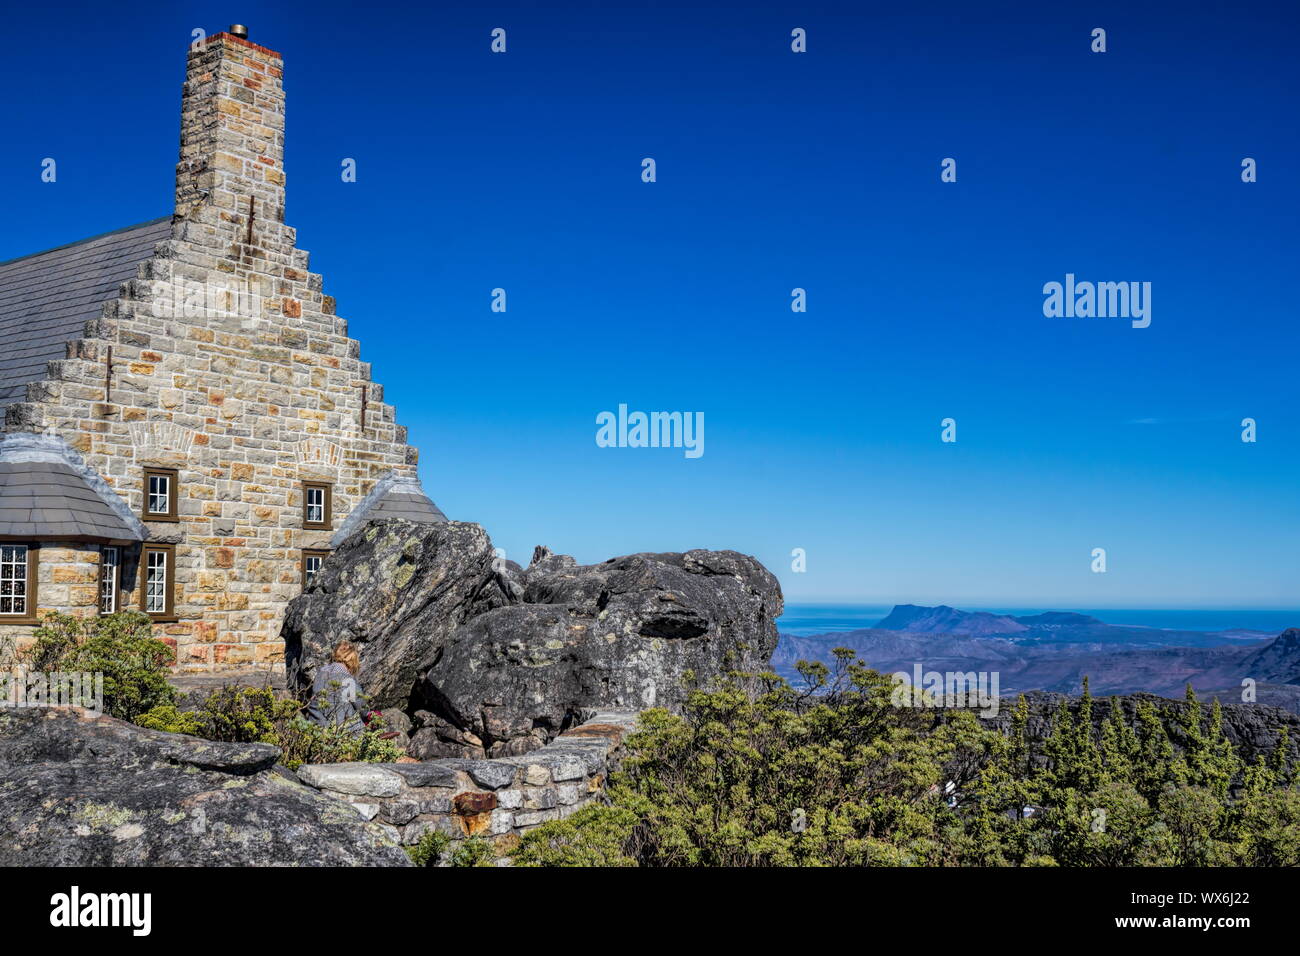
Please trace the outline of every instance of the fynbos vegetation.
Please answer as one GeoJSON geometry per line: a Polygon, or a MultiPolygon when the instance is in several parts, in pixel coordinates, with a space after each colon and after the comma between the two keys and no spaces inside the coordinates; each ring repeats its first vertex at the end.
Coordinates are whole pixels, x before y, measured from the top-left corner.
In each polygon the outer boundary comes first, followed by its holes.
{"type": "Polygon", "coordinates": [[[891,681],[840,651],[833,669],[821,664],[801,664],[805,686],[798,690],[776,675],[733,676],[710,689],[693,691],[679,717],[658,709],[644,713],[640,730],[628,738],[624,769],[611,780],[609,805],[589,808],[527,834],[514,854],[516,865],[764,866],[769,865],[1065,866],[1216,865],[1284,866],[1300,864],[1300,802],[1284,733],[1271,756],[1245,764],[1223,735],[1217,703],[1207,722],[1191,691],[1176,728],[1167,727],[1150,706],[1140,705],[1132,726],[1113,698],[1107,718],[1095,729],[1087,685],[1078,711],[1062,706],[1039,753],[1025,736],[1028,711],[1022,698],[1007,735],[982,726],[972,712],[899,708],[890,704],[891,681]]]}
{"type": "Polygon", "coordinates": [[[306,763],[367,762],[392,762],[402,755],[401,749],[383,734],[387,730],[378,714],[374,716],[361,733],[354,733],[339,725],[321,726],[303,717],[298,701],[278,698],[270,688],[223,687],[210,693],[200,708],[193,711],[181,711],[173,704],[162,705],[140,716],[135,722],[143,727],[228,742],[270,744],[281,748],[281,762],[291,770],[306,763]]]}

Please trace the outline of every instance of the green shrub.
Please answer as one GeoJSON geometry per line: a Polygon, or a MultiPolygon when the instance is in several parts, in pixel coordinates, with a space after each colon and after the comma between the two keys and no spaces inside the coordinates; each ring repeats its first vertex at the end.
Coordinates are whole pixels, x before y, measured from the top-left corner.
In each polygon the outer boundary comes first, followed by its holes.
{"type": "Polygon", "coordinates": [[[584,828],[574,828],[545,858],[577,857],[622,863],[625,856],[644,866],[757,866],[934,865],[945,861],[943,830],[954,818],[943,792],[948,780],[967,785],[987,741],[972,714],[894,706],[892,681],[855,662],[848,653],[838,659],[834,673],[824,666],[806,669],[809,690],[797,691],[776,675],[733,674],[709,690],[691,690],[680,715],[656,708],[642,713],[637,731],[627,736],[622,772],[612,776],[609,793],[613,806],[634,816],[635,822],[595,814],[584,828]]]}
{"type": "Polygon", "coordinates": [[[83,618],[56,612],[48,613],[34,632],[35,643],[21,654],[22,664],[28,669],[46,672],[103,673],[104,711],[115,717],[131,720],[155,707],[174,704],[176,694],[167,681],[168,667],[175,659],[172,649],[152,636],[152,623],[147,616],[137,611],[127,611],[101,617],[83,618]]]}
{"type": "MultiPolygon", "coordinates": [[[[473,837],[459,843],[446,858],[446,864],[453,867],[494,867],[497,855],[491,844],[480,837],[473,837]]],[[[424,833],[417,844],[404,848],[416,867],[435,867],[443,862],[451,842],[450,838],[438,831],[430,830],[424,833]]]]}
{"type": "Polygon", "coordinates": [[[171,704],[156,707],[135,720],[139,726],[196,736],[215,741],[278,744],[282,725],[292,720],[299,710],[299,705],[293,700],[278,698],[270,687],[250,688],[227,685],[209,693],[200,707],[192,712],[181,711],[171,704]]]}
{"type": "Polygon", "coordinates": [[[296,769],[303,764],[349,762],[394,762],[405,753],[395,742],[381,738],[386,728],[375,718],[359,735],[337,725],[321,726],[310,721],[298,713],[292,718],[279,725],[277,745],[283,750],[282,762],[291,769],[296,769]]]}
{"type": "Polygon", "coordinates": [[[416,867],[433,867],[437,865],[441,857],[446,850],[450,842],[449,838],[439,831],[429,830],[424,833],[416,845],[404,848],[416,867]]]}
{"type": "Polygon", "coordinates": [[[192,712],[181,711],[173,704],[165,704],[156,706],[145,713],[137,716],[134,722],[139,726],[149,729],[202,737],[204,728],[199,718],[192,712]]]}
{"type": "Polygon", "coordinates": [[[154,729],[187,734],[218,741],[267,743],[281,748],[283,765],[295,770],[303,764],[346,762],[394,762],[404,753],[398,745],[381,737],[386,729],[380,718],[373,718],[362,733],[355,734],[339,726],[321,726],[306,720],[297,701],[277,697],[272,688],[245,688],[226,686],[210,693],[200,708],[192,712],[181,712],[171,703],[159,706],[138,717],[136,724],[154,729]]]}
{"type": "Polygon", "coordinates": [[[244,743],[254,742],[276,744],[281,734],[281,725],[292,720],[300,708],[296,701],[277,697],[271,687],[253,688],[241,688],[227,685],[209,694],[197,714],[205,730],[199,735],[208,739],[244,743]]]}
{"type": "Polygon", "coordinates": [[[496,853],[491,844],[479,837],[472,837],[461,842],[451,853],[449,864],[454,867],[486,867],[495,866],[496,853]]]}
{"type": "Polygon", "coordinates": [[[625,850],[638,819],[636,814],[622,807],[590,805],[562,820],[549,821],[526,833],[511,854],[515,866],[597,866],[624,867],[637,866],[636,860],[626,854],[625,850]]]}

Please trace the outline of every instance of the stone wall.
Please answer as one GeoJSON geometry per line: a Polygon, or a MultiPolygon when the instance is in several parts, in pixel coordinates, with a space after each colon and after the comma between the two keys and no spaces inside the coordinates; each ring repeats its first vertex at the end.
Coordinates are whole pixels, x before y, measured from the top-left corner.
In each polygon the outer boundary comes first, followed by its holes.
{"type": "Polygon", "coordinates": [[[545,822],[562,818],[602,797],[607,774],[618,767],[624,735],[636,724],[637,712],[611,711],[594,713],[586,722],[558,736],[549,744],[524,755],[480,760],[451,758],[409,763],[350,763],[303,766],[297,774],[304,783],[352,804],[363,817],[390,827],[395,840],[412,846],[433,829],[457,841],[476,835],[492,841],[501,852],[509,848],[521,834],[545,822]]]}
{"type": "MultiPolygon", "coordinates": [[[[335,528],[383,474],[415,475],[416,455],[347,328],[284,218],[283,152],[285,108],[280,54],[224,33],[191,48],[184,91],[173,232],[87,328],[85,338],[69,343],[67,360],[51,363],[47,380],[29,386],[27,399],[6,409],[5,431],[54,431],[68,441],[138,515],[142,513],[144,466],[179,468],[179,522],[149,521],[150,540],[176,544],[175,621],[158,624],[158,635],[175,641],[182,671],[258,665],[282,669],[281,621],[287,602],[301,591],[301,550],[328,547],[331,530],[303,530],[301,484],[305,479],[332,482],[335,528]]],[[[76,610],[78,602],[55,601],[61,590],[40,589],[40,610],[76,610]]],[[[124,605],[139,606],[139,575],[130,576],[124,605]]],[[[85,550],[84,585],[90,587],[98,558],[85,550]]]]}
{"type": "MultiPolygon", "coordinates": [[[[78,542],[45,541],[40,543],[34,560],[38,610],[56,607],[65,612],[84,617],[97,614],[99,605],[98,585],[99,577],[100,546],[78,542]]],[[[0,618],[0,640],[5,648],[17,649],[30,643],[32,626],[6,624],[0,618]]]]}

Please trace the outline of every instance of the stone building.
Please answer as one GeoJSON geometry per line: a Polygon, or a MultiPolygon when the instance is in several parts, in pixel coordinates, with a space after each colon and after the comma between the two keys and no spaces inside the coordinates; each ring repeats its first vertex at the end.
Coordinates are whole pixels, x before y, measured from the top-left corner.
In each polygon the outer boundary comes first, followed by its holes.
{"type": "Polygon", "coordinates": [[[234,27],[191,46],[182,98],[180,145],[173,215],[0,264],[0,406],[5,414],[0,450],[0,637],[27,641],[40,614],[52,609],[86,616],[136,607],[153,617],[156,633],[176,648],[178,668],[188,671],[282,665],[281,621],[287,602],[305,586],[328,550],[371,515],[396,515],[427,521],[445,520],[416,479],[417,455],[323,285],[285,220],[283,59],[234,27]]]}

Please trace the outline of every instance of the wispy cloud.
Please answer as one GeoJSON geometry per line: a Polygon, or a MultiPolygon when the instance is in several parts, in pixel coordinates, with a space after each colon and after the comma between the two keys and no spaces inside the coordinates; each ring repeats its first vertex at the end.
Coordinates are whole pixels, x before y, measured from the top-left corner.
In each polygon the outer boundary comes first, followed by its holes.
{"type": "Polygon", "coordinates": [[[1180,417],[1151,417],[1137,418],[1126,420],[1123,424],[1130,425],[1170,425],[1218,422],[1232,420],[1233,416],[1223,413],[1213,415],[1180,417]]]}

